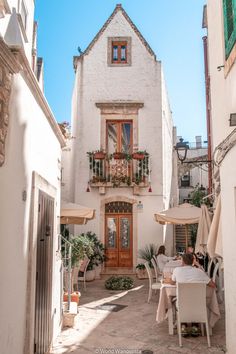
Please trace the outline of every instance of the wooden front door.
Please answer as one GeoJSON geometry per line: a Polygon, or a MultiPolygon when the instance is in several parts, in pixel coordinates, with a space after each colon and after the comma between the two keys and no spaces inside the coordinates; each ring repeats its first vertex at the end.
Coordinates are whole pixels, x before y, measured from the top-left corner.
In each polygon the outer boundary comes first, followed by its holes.
{"type": "Polygon", "coordinates": [[[133,237],[132,214],[132,205],[128,203],[120,202],[115,202],[113,203],[109,203],[110,208],[108,208],[110,212],[106,212],[105,221],[105,227],[106,233],[105,238],[106,254],[107,258],[106,265],[108,267],[133,267],[133,259],[132,255],[133,249],[133,237]],[[119,211],[123,211],[122,213],[119,211]]]}

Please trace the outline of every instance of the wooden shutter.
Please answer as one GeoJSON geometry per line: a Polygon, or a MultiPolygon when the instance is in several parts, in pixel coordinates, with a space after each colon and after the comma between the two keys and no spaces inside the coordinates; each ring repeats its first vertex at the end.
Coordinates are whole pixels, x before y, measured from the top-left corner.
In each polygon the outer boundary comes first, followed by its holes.
{"type": "Polygon", "coordinates": [[[224,27],[225,47],[225,53],[226,59],[227,59],[236,41],[236,0],[223,0],[224,18],[224,27]]]}

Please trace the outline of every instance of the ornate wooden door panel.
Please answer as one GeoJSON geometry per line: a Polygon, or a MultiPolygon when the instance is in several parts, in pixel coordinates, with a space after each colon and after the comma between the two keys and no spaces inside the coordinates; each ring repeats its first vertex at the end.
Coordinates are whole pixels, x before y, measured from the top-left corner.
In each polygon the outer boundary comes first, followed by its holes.
{"type": "Polygon", "coordinates": [[[132,205],[128,203],[122,202],[114,202],[106,205],[105,230],[106,230],[105,241],[106,251],[106,255],[108,259],[106,262],[107,267],[133,267],[132,251],[133,253],[132,216],[132,205]],[[119,212],[123,211],[123,213],[119,212]]]}
{"type": "Polygon", "coordinates": [[[118,246],[119,246],[117,238],[118,238],[118,216],[116,215],[107,215],[106,218],[106,239],[105,243],[106,247],[106,255],[108,259],[106,262],[106,266],[111,267],[118,267],[118,246]]]}
{"type": "Polygon", "coordinates": [[[119,220],[119,267],[132,267],[132,219],[132,215],[120,215],[118,216],[119,220]]]}

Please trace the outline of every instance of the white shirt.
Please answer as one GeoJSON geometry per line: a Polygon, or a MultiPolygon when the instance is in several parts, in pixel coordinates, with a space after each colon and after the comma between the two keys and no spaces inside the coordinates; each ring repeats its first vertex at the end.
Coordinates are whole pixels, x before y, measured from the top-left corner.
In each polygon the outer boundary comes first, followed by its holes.
{"type": "Polygon", "coordinates": [[[163,269],[165,265],[168,261],[173,259],[173,257],[169,257],[163,254],[159,254],[158,256],[157,254],[157,258],[156,256],[158,266],[161,273],[163,272],[163,269]]]}
{"type": "Polygon", "coordinates": [[[191,282],[202,282],[207,284],[209,283],[211,279],[208,276],[203,270],[196,268],[192,266],[181,266],[183,267],[178,267],[174,269],[172,276],[172,280],[176,282],[182,282],[180,283],[191,282]]]}

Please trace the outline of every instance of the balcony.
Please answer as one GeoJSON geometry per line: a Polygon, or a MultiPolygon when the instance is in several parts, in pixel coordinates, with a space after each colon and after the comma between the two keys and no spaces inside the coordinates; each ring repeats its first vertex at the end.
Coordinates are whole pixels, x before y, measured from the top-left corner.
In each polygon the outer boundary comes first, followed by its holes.
{"type": "Polygon", "coordinates": [[[89,182],[91,187],[111,187],[115,188],[122,187],[139,187],[141,188],[148,187],[150,183],[150,159],[149,155],[146,151],[133,153],[133,154],[122,153],[118,153],[108,154],[101,151],[95,152],[88,152],[89,162],[89,169],[90,173],[89,178],[89,182]]]}

